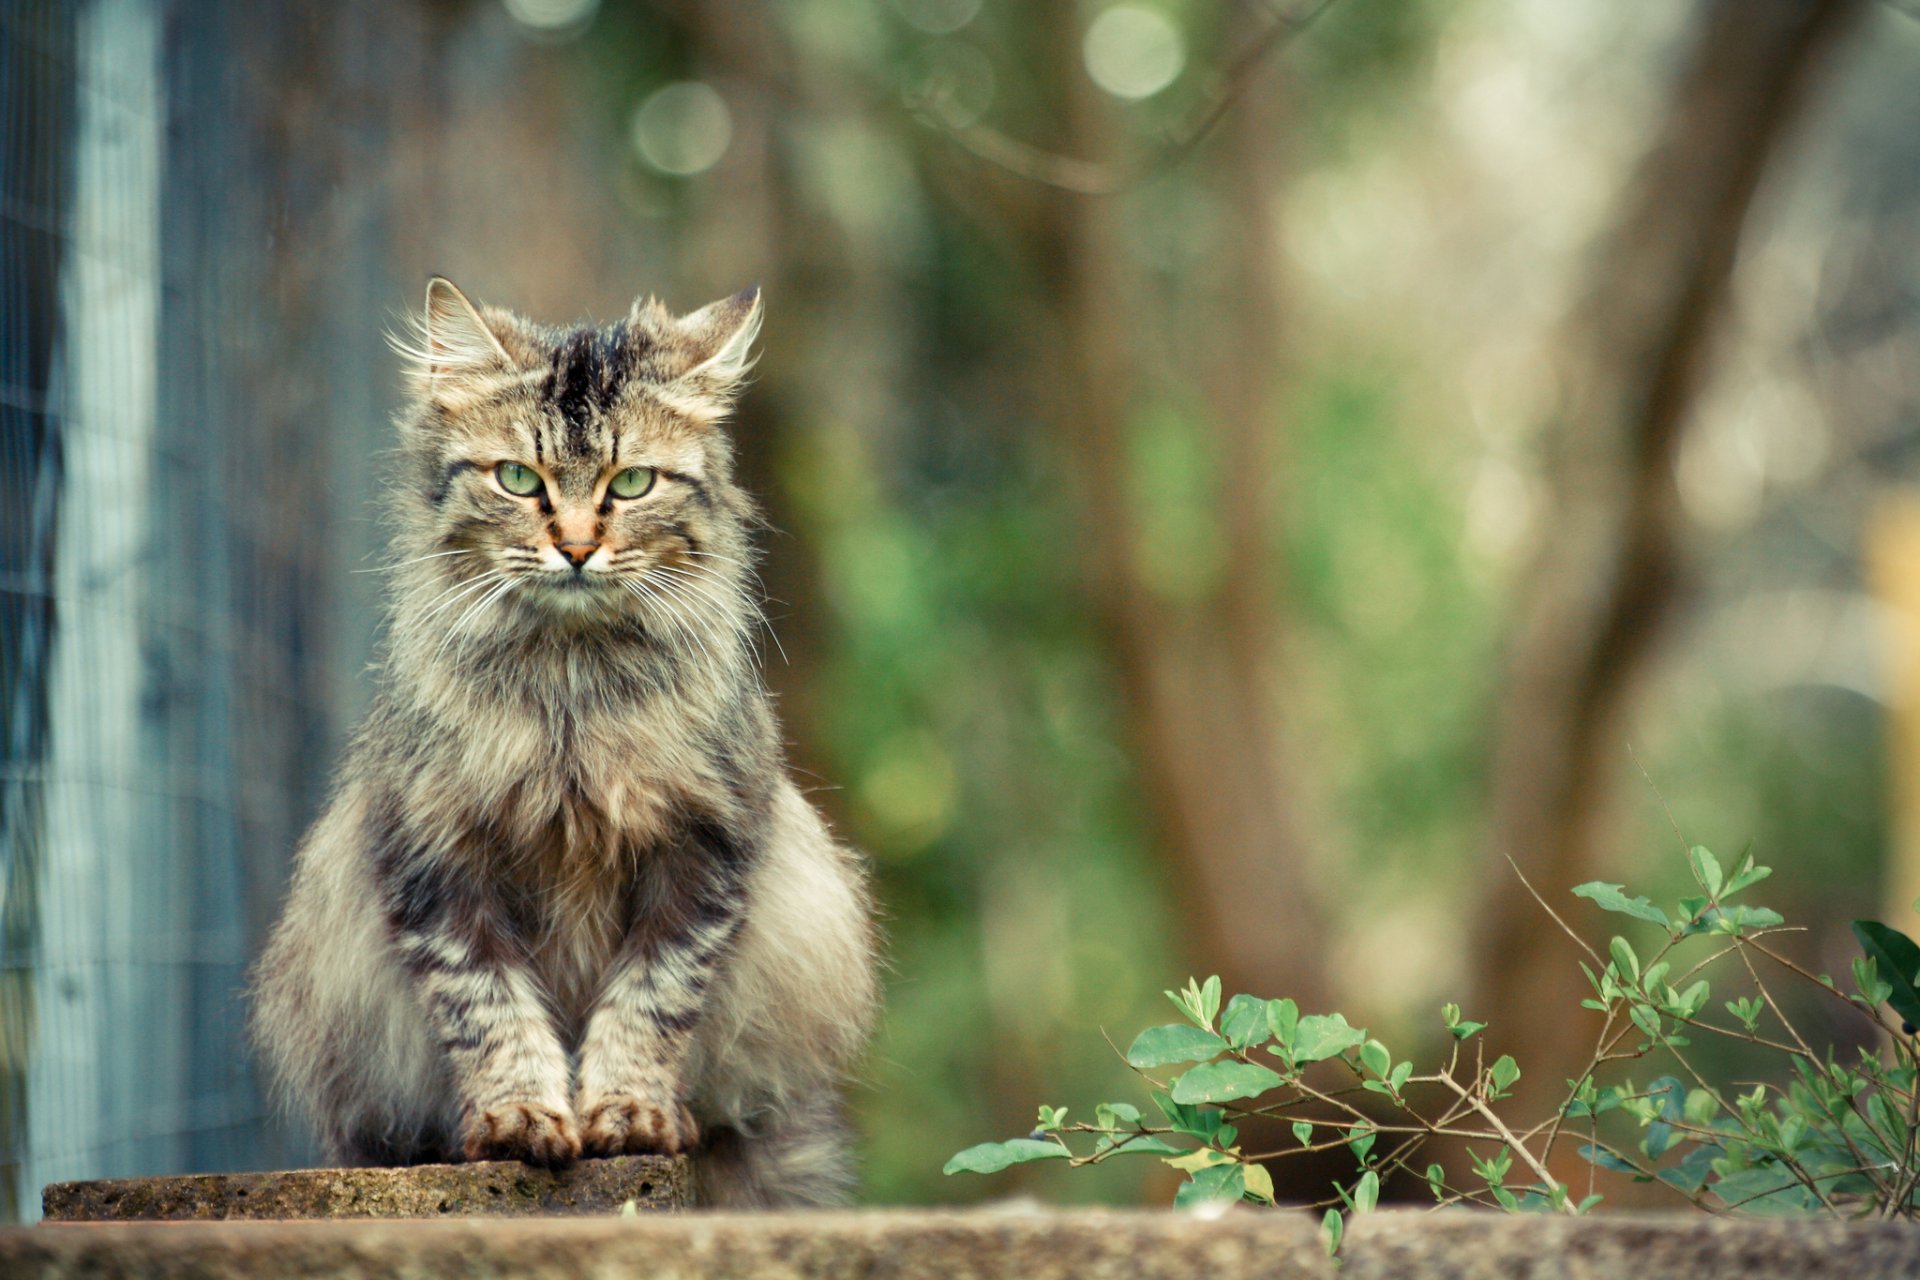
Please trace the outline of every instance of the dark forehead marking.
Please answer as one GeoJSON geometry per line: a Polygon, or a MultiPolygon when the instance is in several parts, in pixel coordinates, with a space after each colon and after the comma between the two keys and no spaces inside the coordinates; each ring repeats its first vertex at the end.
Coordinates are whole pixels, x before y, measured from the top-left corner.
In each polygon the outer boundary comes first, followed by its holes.
{"type": "Polygon", "coordinates": [[[632,355],[628,350],[630,331],[625,321],[602,327],[584,327],[567,333],[556,346],[546,396],[564,426],[566,445],[575,456],[585,456],[593,450],[592,427],[603,416],[616,397],[632,355]]]}

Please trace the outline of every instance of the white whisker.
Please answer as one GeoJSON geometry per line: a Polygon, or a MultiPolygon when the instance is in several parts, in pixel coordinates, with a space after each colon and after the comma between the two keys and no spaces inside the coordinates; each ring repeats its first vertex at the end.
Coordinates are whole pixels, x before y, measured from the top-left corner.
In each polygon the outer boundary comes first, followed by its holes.
{"type": "Polygon", "coordinates": [[[443,557],[476,554],[475,549],[455,549],[421,556],[397,562],[393,564],[353,570],[350,572],[361,574],[393,572],[408,566],[443,557]]]}
{"type": "MultiPolygon", "coordinates": [[[[790,661],[771,621],[763,608],[747,605],[753,620],[763,627],[779,653],[784,664],[790,665],[790,661]]],[[[702,566],[697,565],[686,568],[665,564],[656,564],[652,569],[679,575],[683,579],[696,580],[703,577],[716,583],[725,581],[714,576],[702,566]],[[696,573],[689,570],[701,570],[696,573]]],[[[762,598],[766,597],[765,584],[750,566],[744,566],[731,558],[686,549],[686,554],[706,557],[727,564],[743,568],[755,583],[762,598]]]]}
{"type": "Polygon", "coordinates": [[[520,584],[521,578],[510,575],[486,593],[461,616],[442,641],[435,654],[436,661],[451,643],[463,639],[469,626],[490,606],[520,584]]]}
{"type": "Polygon", "coordinates": [[[712,654],[698,632],[691,627],[670,599],[656,588],[661,584],[623,580],[627,587],[652,604],[659,606],[657,612],[662,615],[675,631],[693,640],[711,665],[714,661],[712,654]]]}
{"type": "Polygon", "coordinates": [[[464,597],[469,597],[478,590],[509,576],[507,570],[495,569],[474,579],[462,583],[436,599],[442,601],[421,617],[418,625],[423,626],[434,617],[460,601],[464,597]]]}

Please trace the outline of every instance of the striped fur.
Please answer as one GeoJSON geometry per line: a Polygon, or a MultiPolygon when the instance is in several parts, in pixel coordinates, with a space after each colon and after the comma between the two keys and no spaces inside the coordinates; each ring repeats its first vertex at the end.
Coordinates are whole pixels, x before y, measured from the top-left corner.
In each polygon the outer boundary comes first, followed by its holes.
{"type": "Polygon", "coordinates": [[[861,861],[833,840],[788,777],[752,643],[759,620],[748,536],[755,512],[735,483],[723,419],[738,388],[761,313],[757,293],[739,294],[677,321],[650,301],[614,326],[552,330],[472,303],[436,279],[416,333],[400,343],[417,394],[403,419],[393,600],[375,704],[351,745],[329,803],[302,845],[287,908],[255,973],[255,1039],[284,1102],[311,1118],[329,1158],[347,1164],[511,1157],[548,1164],[620,1152],[696,1150],[708,1200],[726,1205],[836,1203],[851,1183],[851,1157],[837,1117],[837,1089],[861,1050],[875,1010],[874,941],[861,861]],[[615,500],[608,478],[632,466],[657,475],[642,498],[615,500]],[[497,465],[523,463],[544,478],[536,497],[508,493],[497,465]]]}

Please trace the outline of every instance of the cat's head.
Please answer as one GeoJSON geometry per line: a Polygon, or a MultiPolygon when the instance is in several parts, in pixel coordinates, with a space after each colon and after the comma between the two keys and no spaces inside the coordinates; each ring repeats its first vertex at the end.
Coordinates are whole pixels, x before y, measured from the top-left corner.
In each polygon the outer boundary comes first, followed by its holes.
{"type": "Polygon", "coordinates": [[[638,615],[689,634],[737,625],[750,505],[733,483],[731,445],[721,424],[744,380],[762,313],[758,290],[748,290],[678,318],[649,298],[613,325],[554,328],[536,325],[498,308],[476,306],[450,281],[434,278],[411,336],[394,344],[406,359],[415,400],[401,421],[406,469],[403,544],[418,566],[409,579],[447,588],[438,593],[415,589],[402,596],[417,611],[438,609],[446,627],[472,632],[542,615],[570,623],[638,615]]]}

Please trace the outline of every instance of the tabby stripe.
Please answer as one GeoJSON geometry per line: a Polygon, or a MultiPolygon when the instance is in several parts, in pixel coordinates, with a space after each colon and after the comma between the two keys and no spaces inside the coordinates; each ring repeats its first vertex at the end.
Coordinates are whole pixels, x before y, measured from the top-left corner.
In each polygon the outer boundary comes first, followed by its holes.
{"type": "Polygon", "coordinates": [[[437,508],[443,506],[451,491],[454,478],[466,470],[477,470],[477,464],[467,460],[458,460],[447,466],[435,488],[429,494],[429,502],[437,508]]]}

